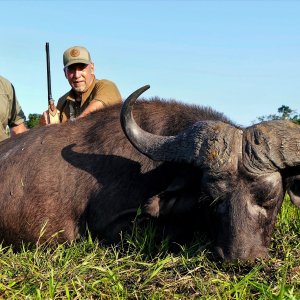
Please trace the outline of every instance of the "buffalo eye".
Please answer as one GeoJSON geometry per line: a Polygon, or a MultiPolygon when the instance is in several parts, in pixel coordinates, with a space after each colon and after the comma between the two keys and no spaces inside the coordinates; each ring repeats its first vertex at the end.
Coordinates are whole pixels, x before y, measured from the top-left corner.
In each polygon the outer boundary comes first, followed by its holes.
{"type": "Polygon", "coordinates": [[[275,207],[277,202],[277,199],[273,198],[269,199],[271,198],[267,199],[266,198],[262,199],[261,201],[259,201],[258,205],[259,205],[264,208],[267,209],[271,209],[275,207]]]}
{"type": "Polygon", "coordinates": [[[267,175],[257,177],[253,182],[251,188],[251,194],[253,195],[253,199],[254,203],[266,209],[271,209],[275,207],[278,203],[279,198],[283,197],[283,191],[281,175],[278,173],[272,173],[267,175]]]}
{"type": "Polygon", "coordinates": [[[254,199],[253,199],[255,203],[263,208],[267,209],[271,209],[276,206],[277,200],[277,193],[271,185],[265,185],[267,186],[262,186],[259,188],[254,189],[252,194],[254,197],[254,199]]]}

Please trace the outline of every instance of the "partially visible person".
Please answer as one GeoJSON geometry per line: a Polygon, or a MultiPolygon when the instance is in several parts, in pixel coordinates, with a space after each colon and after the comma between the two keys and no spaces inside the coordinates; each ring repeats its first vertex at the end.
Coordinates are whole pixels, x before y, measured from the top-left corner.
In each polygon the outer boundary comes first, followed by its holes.
{"type": "Polygon", "coordinates": [[[0,141],[1,141],[11,136],[22,133],[28,130],[25,124],[26,118],[24,113],[17,99],[16,94],[14,87],[11,82],[4,77],[0,76],[0,141]],[[7,127],[9,127],[9,132],[7,135],[7,127]]]}
{"type": "MultiPolygon", "coordinates": [[[[60,121],[65,122],[69,120],[74,120],[77,118],[81,118],[95,111],[114,104],[121,103],[122,100],[121,95],[115,83],[106,79],[97,80],[95,76],[95,67],[89,52],[85,47],[79,46],[73,46],[65,51],[63,55],[64,73],[71,87],[71,90],[61,97],[58,101],[57,108],[60,112],[60,121]]],[[[40,124],[45,124],[45,120],[41,120],[40,124]]]]}
{"type": "Polygon", "coordinates": [[[50,99],[49,102],[48,111],[46,111],[43,113],[45,122],[46,125],[51,124],[55,124],[60,123],[60,112],[55,105],[55,103],[53,99],[50,99]]]}

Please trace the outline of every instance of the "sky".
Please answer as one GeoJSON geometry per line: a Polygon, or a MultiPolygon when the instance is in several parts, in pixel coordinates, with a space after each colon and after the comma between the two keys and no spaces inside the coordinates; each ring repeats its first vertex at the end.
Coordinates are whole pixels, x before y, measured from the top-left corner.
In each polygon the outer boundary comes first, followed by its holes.
{"type": "Polygon", "coordinates": [[[0,75],[6,77],[14,84],[18,99],[26,115],[33,113],[41,113],[47,109],[47,74],[45,44],[49,42],[50,50],[52,96],[56,101],[71,88],[64,76],[62,59],[64,50],[75,45],[84,46],[90,51],[98,79],[109,79],[116,83],[124,100],[136,89],[147,84],[152,87],[142,95],[147,98],[158,96],[165,99],[173,99],[186,103],[208,106],[223,113],[238,125],[249,126],[261,116],[275,114],[280,106],[285,105],[300,113],[300,1],[234,0],[236,1],[142,0],[138,1],[116,0],[105,1],[53,0],[34,1],[0,0],[0,75]]]}

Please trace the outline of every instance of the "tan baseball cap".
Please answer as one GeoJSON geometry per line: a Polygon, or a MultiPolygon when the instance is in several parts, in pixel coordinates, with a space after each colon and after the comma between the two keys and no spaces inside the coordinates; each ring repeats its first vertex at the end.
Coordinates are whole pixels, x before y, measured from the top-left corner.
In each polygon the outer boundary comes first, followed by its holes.
{"type": "Polygon", "coordinates": [[[64,52],[63,57],[63,61],[64,67],[67,67],[73,64],[79,63],[88,64],[92,63],[91,58],[89,51],[85,48],[80,46],[74,46],[70,48],[69,48],[64,52]]]}

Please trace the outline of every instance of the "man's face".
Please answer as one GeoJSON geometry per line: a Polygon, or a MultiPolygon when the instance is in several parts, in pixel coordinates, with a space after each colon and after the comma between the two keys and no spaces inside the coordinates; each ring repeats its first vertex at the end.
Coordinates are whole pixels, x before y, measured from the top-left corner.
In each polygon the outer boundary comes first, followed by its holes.
{"type": "Polygon", "coordinates": [[[50,106],[51,111],[54,111],[55,110],[55,106],[53,101],[50,101],[49,108],[50,106]]]}
{"type": "Polygon", "coordinates": [[[65,75],[68,80],[69,84],[71,85],[72,89],[78,93],[82,93],[88,90],[94,79],[94,65],[93,63],[86,65],[88,64],[77,63],[79,64],[73,64],[65,68],[65,75]]]}

